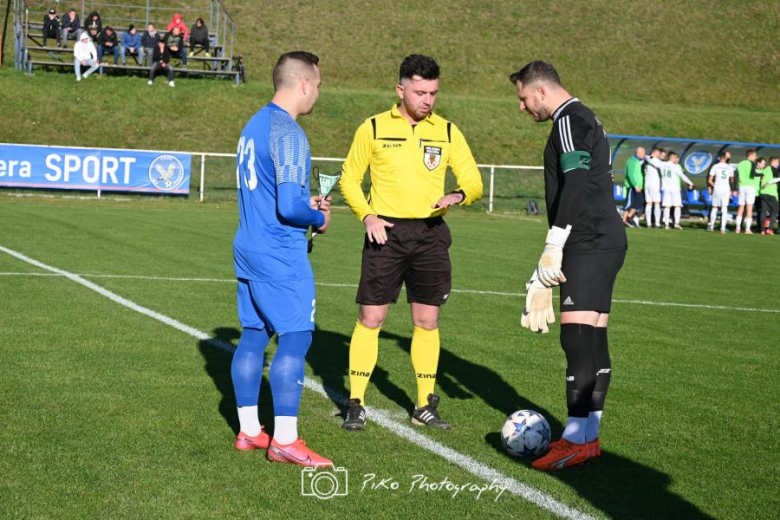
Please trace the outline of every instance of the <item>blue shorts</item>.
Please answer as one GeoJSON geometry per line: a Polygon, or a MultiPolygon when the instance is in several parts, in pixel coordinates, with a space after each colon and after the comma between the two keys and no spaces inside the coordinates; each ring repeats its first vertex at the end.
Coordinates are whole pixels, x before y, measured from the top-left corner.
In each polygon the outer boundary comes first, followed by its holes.
{"type": "Polygon", "coordinates": [[[315,323],[315,287],[313,278],[280,282],[263,282],[238,279],[237,299],[239,319],[243,328],[269,329],[272,333],[280,333],[313,331],[315,323]]]}
{"type": "Polygon", "coordinates": [[[645,202],[644,191],[638,191],[634,188],[630,188],[625,202],[624,209],[625,210],[635,209],[639,211],[643,210],[645,206],[645,202]]]}

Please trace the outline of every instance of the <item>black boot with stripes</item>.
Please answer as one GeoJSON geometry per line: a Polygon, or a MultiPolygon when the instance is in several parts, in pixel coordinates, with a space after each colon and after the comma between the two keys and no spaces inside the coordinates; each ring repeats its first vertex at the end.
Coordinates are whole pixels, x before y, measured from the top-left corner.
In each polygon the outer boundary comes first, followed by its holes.
{"type": "Polygon", "coordinates": [[[452,426],[440,418],[437,408],[440,400],[439,396],[432,394],[427,395],[428,405],[420,408],[417,408],[413,411],[411,419],[412,424],[420,426],[426,426],[437,429],[444,430],[451,430],[452,426]]]}
{"type": "Polygon", "coordinates": [[[345,429],[349,431],[356,431],[365,429],[366,419],[366,415],[365,408],[361,404],[360,399],[349,399],[346,403],[346,415],[345,420],[342,426],[345,429]]]}

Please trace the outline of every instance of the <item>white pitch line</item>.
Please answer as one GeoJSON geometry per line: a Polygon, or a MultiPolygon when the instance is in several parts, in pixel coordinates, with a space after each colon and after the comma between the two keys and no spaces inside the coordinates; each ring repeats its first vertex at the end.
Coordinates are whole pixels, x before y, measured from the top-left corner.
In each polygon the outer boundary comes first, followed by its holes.
{"type": "MultiPolygon", "coordinates": [[[[438,455],[481,479],[495,481],[497,485],[506,486],[507,491],[563,518],[591,520],[595,518],[574,508],[569,507],[543,492],[497,471],[489,466],[433,440],[408,426],[393,419],[391,411],[367,407],[374,422],[406,440],[438,455]]],[[[137,304],[76,274],[45,264],[16,251],[0,246],[0,251],[39,268],[69,279],[125,307],[151,318],[200,340],[205,341],[219,348],[231,352],[235,351],[232,345],[211,337],[207,334],[174,319],[137,304]]],[[[306,378],[304,386],[328,399],[344,400],[345,396],[326,388],[311,378],[306,378]]]]}
{"type": "MultiPolygon", "coordinates": [[[[696,309],[721,310],[730,311],[768,313],[780,314],[780,309],[757,308],[674,302],[658,302],[646,300],[618,299],[613,299],[612,303],[669,307],[678,307],[696,309]]],[[[140,275],[121,275],[96,273],[92,274],[87,273],[77,275],[86,278],[131,279],[158,281],[200,282],[219,283],[236,283],[236,279],[185,277],[164,277],[140,275]]],[[[527,293],[517,292],[485,291],[465,289],[452,289],[453,293],[484,295],[491,295],[511,297],[525,297],[527,293]]],[[[66,276],[61,274],[44,273],[0,272],[0,276],[66,276]]],[[[316,286],[343,288],[357,288],[357,284],[349,284],[316,282],[316,286]]]]}

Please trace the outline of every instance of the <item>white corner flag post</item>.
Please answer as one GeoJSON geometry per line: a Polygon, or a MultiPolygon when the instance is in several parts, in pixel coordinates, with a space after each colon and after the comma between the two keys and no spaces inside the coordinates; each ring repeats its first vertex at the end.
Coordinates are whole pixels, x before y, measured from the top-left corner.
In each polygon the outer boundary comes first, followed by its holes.
{"type": "MultiPolygon", "coordinates": [[[[338,182],[342,174],[339,172],[335,174],[328,174],[320,172],[318,167],[314,167],[317,168],[318,194],[324,198],[327,197],[331,192],[338,182]]],[[[313,249],[313,242],[314,238],[318,233],[317,229],[313,227],[311,236],[308,242],[308,253],[311,253],[313,249]]],[[[320,203],[318,203],[318,210],[320,206],[320,203]]]]}

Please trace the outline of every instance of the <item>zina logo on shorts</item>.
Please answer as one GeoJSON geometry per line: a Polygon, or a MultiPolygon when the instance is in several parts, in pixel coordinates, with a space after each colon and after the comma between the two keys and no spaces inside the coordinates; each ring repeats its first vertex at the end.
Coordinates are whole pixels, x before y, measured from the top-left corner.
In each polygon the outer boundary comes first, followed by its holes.
{"type": "Polygon", "coordinates": [[[170,191],[179,187],[184,180],[184,168],[180,160],[172,155],[160,155],[151,162],[149,169],[149,178],[152,184],[157,188],[164,191],[170,191]]]}

